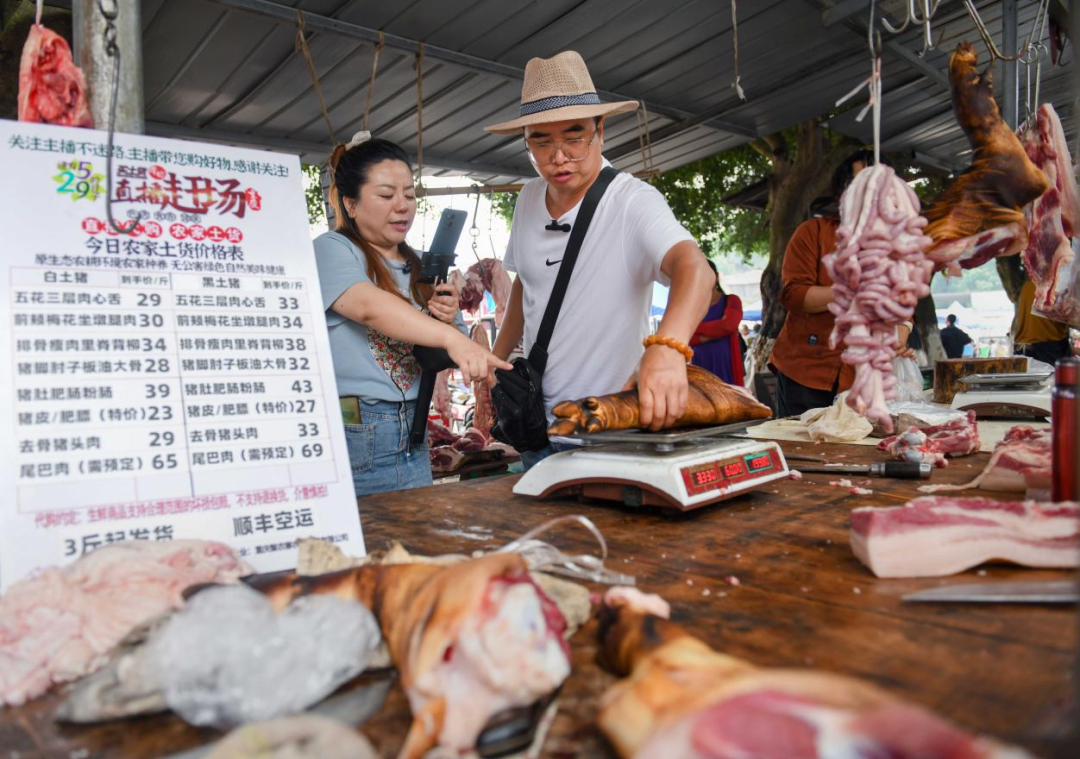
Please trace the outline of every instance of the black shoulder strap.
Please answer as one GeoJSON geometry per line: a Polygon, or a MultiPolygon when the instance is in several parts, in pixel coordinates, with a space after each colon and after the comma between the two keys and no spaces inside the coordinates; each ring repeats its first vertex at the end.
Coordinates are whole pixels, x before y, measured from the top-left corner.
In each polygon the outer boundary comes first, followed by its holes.
{"type": "Polygon", "coordinates": [[[586,193],[571,231],[563,259],[534,344],[529,354],[528,360],[533,369],[542,375],[546,367],[548,355],[547,351],[580,249],[598,205],[607,188],[619,172],[609,166],[603,168],[598,177],[586,193]]]}

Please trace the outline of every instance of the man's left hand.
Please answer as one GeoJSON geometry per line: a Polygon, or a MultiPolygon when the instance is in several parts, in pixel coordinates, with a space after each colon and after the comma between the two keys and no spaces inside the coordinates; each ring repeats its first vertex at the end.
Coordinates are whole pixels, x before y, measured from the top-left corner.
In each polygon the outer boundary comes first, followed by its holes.
{"type": "Polygon", "coordinates": [[[459,294],[454,286],[448,283],[438,285],[437,292],[427,303],[430,314],[439,320],[449,324],[454,324],[459,308],[459,294]]]}
{"type": "Polygon", "coordinates": [[[654,345],[647,348],[639,366],[637,374],[626,383],[624,390],[638,388],[641,426],[654,432],[671,427],[685,412],[688,401],[688,384],[685,358],[678,351],[662,345],[654,345]]]}

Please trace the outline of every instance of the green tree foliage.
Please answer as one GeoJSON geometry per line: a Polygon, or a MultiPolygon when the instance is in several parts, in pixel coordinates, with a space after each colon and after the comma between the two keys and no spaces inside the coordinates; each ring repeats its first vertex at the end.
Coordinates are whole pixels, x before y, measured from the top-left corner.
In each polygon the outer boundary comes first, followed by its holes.
{"type": "Polygon", "coordinates": [[[320,167],[316,165],[306,165],[302,167],[304,191],[310,225],[326,223],[326,215],[320,181],[320,167]]]}
{"type": "Polygon", "coordinates": [[[506,221],[508,226],[511,224],[516,203],[518,197],[518,193],[511,192],[507,193],[493,193],[490,197],[493,211],[506,221]]]}
{"type": "Polygon", "coordinates": [[[935,275],[932,281],[931,289],[933,293],[954,293],[999,291],[1003,289],[1002,280],[996,267],[992,264],[985,264],[974,269],[964,271],[961,277],[946,277],[941,274],[935,275]]]}
{"type": "Polygon", "coordinates": [[[728,252],[737,252],[747,261],[754,254],[768,253],[768,217],[759,211],[733,207],[723,203],[723,198],[767,179],[772,171],[769,160],[748,146],[742,146],[664,173],[651,182],[664,196],[677,218],[697,240],[708,256],[728,252]]]}

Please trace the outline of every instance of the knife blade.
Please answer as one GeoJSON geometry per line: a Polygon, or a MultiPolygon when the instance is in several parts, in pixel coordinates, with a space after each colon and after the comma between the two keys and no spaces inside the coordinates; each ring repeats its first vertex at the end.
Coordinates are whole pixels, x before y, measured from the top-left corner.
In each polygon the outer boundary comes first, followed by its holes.
{"type": "MultiPolygon", "coordinates": [[[[307,711],[336,719],[353,727],[359,727],[375,715],[382,708],[394,680],[391,676],[331,697],[307,711]]],[[[209,744],[166,756],[164,759],[202,759],[216,747],[217,741],[209,744]]]]}
{"type": "Polygon", "coordinates": [[[790,454],[785,452],[784,455],[785,459],[789,461],[795,461],[810,462],[825,465],[827,461],[819,457],[801,454],[790,454]]]}
{"type": "Polygon", "coordinates": [[[1072,604],[1080,602],[1080,593],[1074,580],[1042,582],[1012,582],[961,584],[944,586],[910,593],[901,598],[906,602],[950,602],[973,603],[1029,603],[1072,604]]]}

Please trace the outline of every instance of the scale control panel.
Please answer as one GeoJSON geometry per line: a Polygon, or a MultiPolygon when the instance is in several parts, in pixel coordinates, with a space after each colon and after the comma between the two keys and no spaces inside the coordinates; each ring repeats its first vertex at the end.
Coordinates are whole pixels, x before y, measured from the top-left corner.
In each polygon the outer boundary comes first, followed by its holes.
{"type": "Polygon", "coordinates": [[[703,464],[697,464],[684,467],[680,470],[687,492],[691,496],[696,496],[712,491],[724,491],[745,482],[757,479],[783,469],[783,464],[780,460],[776,447],[754,453],[742,454],[703,464]]]}

